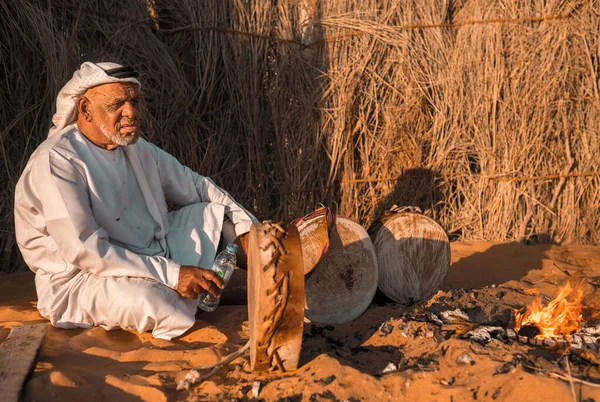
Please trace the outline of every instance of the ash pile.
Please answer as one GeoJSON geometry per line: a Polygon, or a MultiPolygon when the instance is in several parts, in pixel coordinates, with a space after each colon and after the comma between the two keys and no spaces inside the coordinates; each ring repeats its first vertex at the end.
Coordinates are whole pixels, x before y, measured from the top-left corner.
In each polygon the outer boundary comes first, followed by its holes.
{"type": "MultiPolygon", "coordinates": [[[[414,308],[411,312],[406,314],[406,318],[418,321],[426,321],[436,324],[445,337],[455,335],[462,339],[470,339],[485,346],[494,339],[509,344],[513,342],[543,347],[558,351],[577,350],[585,349],[600,355],[600,319],[594,318],[585,319],[585,314],[581,314],[584,306],[571,306],[574,310],[570,315],[567,327],[559,321],[561,316],[555,313],[555,322],[544,322],[555,330],[551,332],[540,329],[540,324],[530,323],[519,323],[518,318],[531,310],[532,305],[543,311],[543,302],[550,306],[558,300],[564,299],[564,292],[559,292],[559,296],[553,300],[545,295],[530,295],[521,290],[495,286],[471,291],[460,289],[447,292],[439,292],[430,299],[426,305],[414,308]]],[[[592,317],[594,312],[586,315],[592,317]]],[[[567,310],[563,315],[569,315],[567,310]]]]}
{"type": "MultiPolygon", "coordinates": [[[[582,313],[578,328],[568,334],[540,337],[541,331],[532,325],[525,325],[515,330],[517,312],[525,310],[541,296],[544,306],[553,302],[549,296],[528,294],[521,289],[493,286],[472,290],[457,289],[445,292],[441,291],[422,304],[408,307],[383,302],[364,313],[371,316],[363,322],[373,322],[375,317],[382,317],[377,326],[361,324],[362,320],[342,325],[321,325],[313,323],[305,327],[304,346],[307,350],[334,355],[343,363],[378,377],[399,374],[407,377],[406,384],[410,384],[410,378],[415,375],[433,375],[442,387],[461,387],[456,370],[464,370],[485,360],[485,365],[492,363],[489,374],[493,376],[511,373],[520,367],[525,372],[553,377],[565,381],[570,378],[583,383],[600,387],[600,320],[586,319],[587,315],[582,313]]],[[[475,398],[478,391],[475,386],[472,391],[475,398]]]]}

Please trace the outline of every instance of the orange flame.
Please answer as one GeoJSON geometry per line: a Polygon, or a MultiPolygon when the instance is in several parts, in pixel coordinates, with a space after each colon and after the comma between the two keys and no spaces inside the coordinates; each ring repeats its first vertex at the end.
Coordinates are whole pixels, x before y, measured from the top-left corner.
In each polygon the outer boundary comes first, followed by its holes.
{"type": "Polygon", "coordinates": [[[577,329],[582,318],[582,309],[583,289],[581,284],[574,286],[574,288],[568,281],[560,290],[556,298],[549,303],[546,307],[542,307],[542,299],[538,296],[534,302],[524,311],[515,310],[515,331],[519,331],[520,328],[527,325],[533,325],[539,329],[540,333],[536,335],[536,338],[554,337],[573,333],[577,329]]]}

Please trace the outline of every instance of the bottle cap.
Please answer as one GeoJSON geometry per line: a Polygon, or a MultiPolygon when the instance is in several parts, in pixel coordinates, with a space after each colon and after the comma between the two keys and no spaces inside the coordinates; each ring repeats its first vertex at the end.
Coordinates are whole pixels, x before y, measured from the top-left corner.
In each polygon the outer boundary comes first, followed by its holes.
{"type": "Polygon", "coordinates": [[[238,245],[234,243],[230,243],[228,244],[227,244],[226,248],[229,252],[233,253],[237,253],[238,249],[238,245]]]}

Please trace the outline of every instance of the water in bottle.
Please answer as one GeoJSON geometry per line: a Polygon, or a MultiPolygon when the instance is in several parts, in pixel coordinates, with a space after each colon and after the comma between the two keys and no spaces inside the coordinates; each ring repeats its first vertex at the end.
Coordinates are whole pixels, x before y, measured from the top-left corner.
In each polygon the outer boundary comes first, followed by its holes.
{"type": "MultiPolygon", "coordinates": [[[[236,255],[238,248],[235,243],[229,243],[226,248],[218,254],[211,269],[222,278],[224,284],[226,286],[235,268],[237,260],[236,255]]],[[[198,297],[198,307],[205,311],[214,311],[218,306],[220,299],[215,297],[207,291],[205,289],[198,297]]]]}

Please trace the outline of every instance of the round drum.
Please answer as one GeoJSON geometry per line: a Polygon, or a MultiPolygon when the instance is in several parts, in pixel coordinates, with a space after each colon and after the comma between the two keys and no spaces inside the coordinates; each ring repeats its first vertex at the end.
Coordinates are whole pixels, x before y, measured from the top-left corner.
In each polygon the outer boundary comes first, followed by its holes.
{"type": "Polygon", "coordinates": [[[308,273],[305,278],[306,307],[305,316],[313,322],[336,324],[349,322],[360,316],[370,304],[376,291],[378,272],[375,251],[371,240],[363,227],[348,218],[338,216],[328,236],[325,229],[327,225],[325,215],[320,215],[301,221],[298,226],[302,247],[302,254],[304,265],[304,271],[308,273]],[[323,250],[328,247],[327,253],[323,256],[323,250]],[[314,265],[322,257],[319,263],[314,265]]]}
{"type": "Polygon", "coordinates": [[[450,247],[448,237],[440,225],[432,219],[416,212],[399,212],[389,211],[381,221],[379,226],[374,235],[374,245],[377,256],[379,271],[378,287],[383,293],[392,300],[400,303],[409,304],[422,300],[436,293],[441,287],[449,270],[450,262],[450,247]]]}

